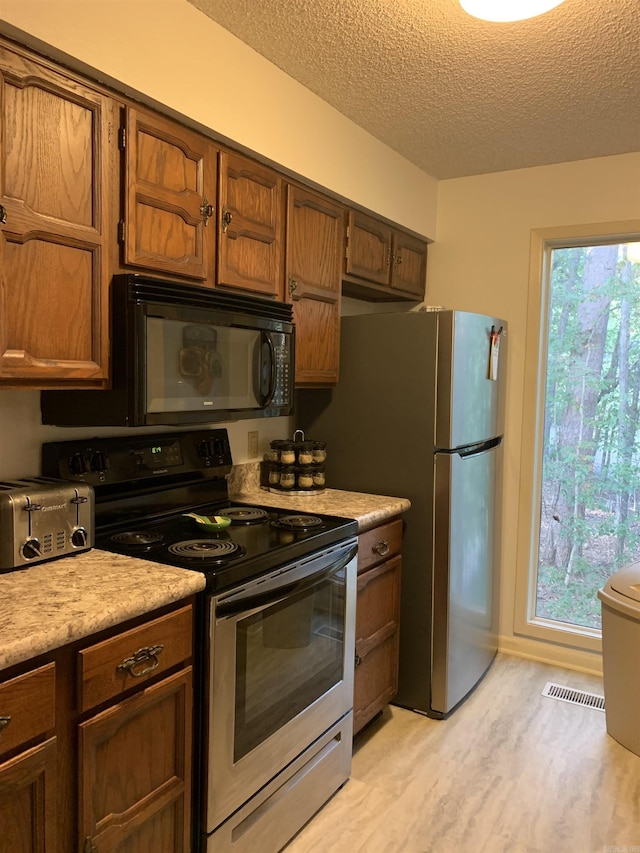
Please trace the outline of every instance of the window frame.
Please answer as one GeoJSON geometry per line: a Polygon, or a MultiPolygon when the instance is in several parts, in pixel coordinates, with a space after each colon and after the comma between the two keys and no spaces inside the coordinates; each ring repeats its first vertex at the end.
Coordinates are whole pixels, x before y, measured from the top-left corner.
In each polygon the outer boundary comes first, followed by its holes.
{"type": "Polygon", "coordinates": [[[535,616],[540,520],[540,503],[542,480],[542,448],[544,425],[551,262],[552,250],[557,249],[640,241],[640,219],[616,222],[577,225],[532,230],[531,235],[524,373],[523,418],[522,423],[516,577],[514,608],[514,634],[588,652],[602,652],[601,631],[535,616]]]}

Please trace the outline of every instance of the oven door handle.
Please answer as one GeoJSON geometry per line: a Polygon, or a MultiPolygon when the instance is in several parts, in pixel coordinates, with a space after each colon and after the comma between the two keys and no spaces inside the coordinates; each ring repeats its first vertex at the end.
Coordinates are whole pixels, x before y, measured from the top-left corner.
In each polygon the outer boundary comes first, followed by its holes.
{"type": "Polygon", "coordinates": [[[254,609],[259,609],[276,602],[290,595],[304,590],[344,568],[356,555],[358,550],[356,543],[336,561],[302,578],[265,591],[256,593],[251,590],[247,591],[246,595],[241,592],[231,598],[217,602],[215,608],[215,617],[223,617],[235,615],[254,609]]]}

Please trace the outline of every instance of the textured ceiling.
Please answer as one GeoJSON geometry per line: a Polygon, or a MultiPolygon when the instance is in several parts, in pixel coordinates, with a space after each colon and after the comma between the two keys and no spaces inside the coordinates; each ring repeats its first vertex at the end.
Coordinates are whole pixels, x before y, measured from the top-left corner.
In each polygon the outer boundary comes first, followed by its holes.
{"type": "Polygon", "coordinates": [[[545,15],[517,23],[484,23],[465,14],[455,0],[232,0],[189,0],[192,4],[346,116],[432,176],[440,179],[640,151],[640,0],[569,0],[545,15]]]}

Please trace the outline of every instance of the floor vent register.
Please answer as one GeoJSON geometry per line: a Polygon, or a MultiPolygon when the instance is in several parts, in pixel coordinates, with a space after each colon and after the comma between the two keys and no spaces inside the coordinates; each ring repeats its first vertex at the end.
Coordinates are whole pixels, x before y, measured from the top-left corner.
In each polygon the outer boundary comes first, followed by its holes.
{"type": "Polygon", "coordinates": [[[588,707],[603,711],[605,710],[605,702],[604,697],[593,693],[578,690],[547,681],[541,695],[551,698],[570,703],[588,707]]]}

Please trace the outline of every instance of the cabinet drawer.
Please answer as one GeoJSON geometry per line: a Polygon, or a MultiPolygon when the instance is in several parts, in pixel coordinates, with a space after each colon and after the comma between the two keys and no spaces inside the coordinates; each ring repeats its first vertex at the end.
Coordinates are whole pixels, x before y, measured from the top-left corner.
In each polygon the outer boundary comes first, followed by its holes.
{"type": "Polygon", "coordinates": [[[359,535],[358,540],[358,574],[362,572],[383,560],[400,553],[402,544],[402,519],[398,519],[379,526],[359,535]]]}
{"type": "Polygon", "coordinates": [[[0,718],[4,718],[0,724],[0,755],[55,728],[55,664],[51,663],[1,684],[0,685],[0,718]]]}
{"type": "Polygon", "coordinates": [[[146,683],[149,679],[190,658],[192,654],[192,626],[193,622],[192,605],[176,611],[89,647],[79,653],[80,709],[84,711],[116,696],[120,693],[138,685],[146,683]]]}

